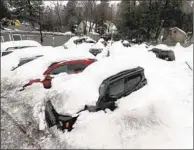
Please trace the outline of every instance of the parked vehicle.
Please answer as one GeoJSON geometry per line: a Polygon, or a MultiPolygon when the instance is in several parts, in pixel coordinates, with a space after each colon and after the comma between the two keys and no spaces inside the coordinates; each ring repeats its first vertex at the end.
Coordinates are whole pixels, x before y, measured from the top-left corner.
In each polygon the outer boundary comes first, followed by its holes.
{"type": "Polygon", "coordinates": [[[107,56],[109,56],[109,52],[106,46],[107,46],[106,40],[105,42],[103,39],[99,39],[97,43],[91,46],[91,49],[90,47],[89,52],[95,56],[99,55],[100,54],[107,56]]]}
{"type": "Polygon", "coordinates": [[[163,50],[156,48],[152,48],[154,49],[148,50],[150,51],[154,53],[155,53],[156,57],[164,60],[171,61],[175,61],[175,55],[173,51],[171,50],[163,50]]]}
{"type": "Polygon", "coordinates": [[[125,40],[123,41],[122,42],[123,46],[126,47],[131,47],[130,43],[126,40],[125,40]]]}
{"type": "Polygon", "coordinates": [[[79,37],[80,36],[75,36],[73,37],[66,42],[63,46],[65,49],[69,49],[76,48],[78,45],[81,46],[79,45],[84,44],[90,47],[92,45],[95,43],[96,43],[96,41],[87,36],[83,36],[79,37]]]}
{"type": "Polygon", "coordinates": [[[52,103],[49,99],[45,105],[45,119],[47,124],[49,128],[54,126],[56,125],[58,129],[62,130],[62,131],[66,130],[71,131],[73,128],[73,126],[79,116],[79,113],[83,111],[95,112],[101,110],[109,109],[113,111],[117,107],[115,104],[116,101],[122,97],[128,96],[130,94],[145,86],[147,84],[147,80],[144,74],[144,69],[141,67],[135,67],[135,68],[124,70],[116,74],[112,75],[107,78],[103,80],[99,87],[98,86],[99,96],[97,100],[96,98],[96,105],[92,106],[93,105],[82,104],[86,106],[85,107],[77,112],[78,116],[60,114],[57,112],[52,103]]]}
{"type": "Polygon", "coordinates": [[[57,75],[61,73],[74,74],[80,73],[81,72],[89,65],[95,62],[97,60],[93,59],[77,59],[73,60],[69,59],[70,60],[65,60],[52,63],[44,72],[43,74],[45,78],[43,80],[39,79],[35,79],[31,80],[26,84],[23,87],[20,91],[24,90],[25,88],[26,87],[32,85],[34,83],[42,83],[45,89],[47,89],[51,88],[51,81],[53,77],[54,79],[54,75],[57,75]]]}
{"type": "Polygon", "coordinates": [[[10,41],[1,43],[1,56],[4,56],[9,54],[18,49],[20,49],[32,47],[41,47],[41,44],[35,41],[29,40],[23,40],[21,41],[10,41]]]}
{"type": "Polygon", "coordinates": [[[1,58],[1,62],[2,64],[1,68],[5,70],[12,71],[25,64],[43,56],[48,55],[52,55],[53,52],[56,51],[53,47],[49,46],[42,46],[40,47],[36,47],[24,48],[17,51],[15,51],[9,55],[7,55],[1,58]]]}

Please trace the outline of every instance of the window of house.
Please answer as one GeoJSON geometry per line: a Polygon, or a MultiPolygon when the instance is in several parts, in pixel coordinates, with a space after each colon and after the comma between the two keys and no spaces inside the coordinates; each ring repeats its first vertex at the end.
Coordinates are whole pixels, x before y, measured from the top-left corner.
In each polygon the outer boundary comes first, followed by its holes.
{"type": "Polygon", "coordinates": [[[14,41],[18,41],[22,40],[22,38],[20,34],[13,34],[12,37],[14,41]]]}

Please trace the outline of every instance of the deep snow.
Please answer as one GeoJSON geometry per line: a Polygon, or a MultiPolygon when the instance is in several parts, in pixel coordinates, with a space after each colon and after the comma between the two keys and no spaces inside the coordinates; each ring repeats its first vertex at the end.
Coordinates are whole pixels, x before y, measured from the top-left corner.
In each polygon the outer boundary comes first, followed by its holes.
{"type": "MultiPolygon", "coordinates": [[[[145,75],[148,81],[146,86],[124,98],[117,101],[118,107],[114,112],[107,110],[107,114],[102,111],[93,113],[82,112],[75,125],[75,129],[70,132],[63,133],[54,127],[51,131],[55,135],[55,139],[47,137],[41,142],[42,148],[129,148],[193,148],[193,73],[184,62],[188,62],[193,69],[193,45],[184,49],[179,43],[174,47],[166,47],[175,51],[176,61],[172,62],[168,62],[157,58],[152,52],[147,51],[154,46],[146,46],[146,44],[137,45],[127,48],[123,47],[121,42],[114,42],[110,49],[110,58],[105,58],[89,66],[80,74],[69,76],[61,74],[52,81],[53,88],[49,90],[44,89],[38,84],[34,84],[22,93],[15,93],[19,99],[25,98],[24,102],[34,108],[34,117],[38,119],[40,104],[45,100],[51,99],[55,104],[56,109],[62,113],[74,113],[82,107],[85,103],[92,104],[98,99],[98,88],[102,80],[110,75],[118,72],[123,69],[136,66],[142,66],[145,70],[145,75]]],[[[156,45],[160,48],[166,49],[165,45],[156,45]]],[[[18,116],[20,118],[18,113],[12,113],[18,116]]]]}

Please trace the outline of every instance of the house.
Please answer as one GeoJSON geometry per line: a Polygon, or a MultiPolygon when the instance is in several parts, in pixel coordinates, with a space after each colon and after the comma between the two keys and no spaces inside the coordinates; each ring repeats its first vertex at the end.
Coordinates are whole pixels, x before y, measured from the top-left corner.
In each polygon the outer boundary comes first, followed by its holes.
{"type": "MultiPolygon", "coordinates": [[[[96,32],[97,28],[95,23],[93,22],[82,20],[84,21],[81,21],[77,28],[77,31],[75,31],[79,34],[85,34],[90,33],[88,32],[95,34],[99,34],[97,33],[96,32]]],[[[115,25],[111,22],[109,21],[105,21],[104,23],[105,29],[105,33],[113,33],[117,31],[117,29],[115,25]]]]}
{"type": "Polygon", "coordinates": [[[169,45],[174,45],[179,42],[180,44],[184,44],[189,38],[190,41],[190,39],[192,35],[192,34],[188,32],[189,33],[187,33],[179,28],[177,27],[173,27],[171,28],[162,28],[162,29],[158,38],[158,42],[161,43],[169,45]]]}

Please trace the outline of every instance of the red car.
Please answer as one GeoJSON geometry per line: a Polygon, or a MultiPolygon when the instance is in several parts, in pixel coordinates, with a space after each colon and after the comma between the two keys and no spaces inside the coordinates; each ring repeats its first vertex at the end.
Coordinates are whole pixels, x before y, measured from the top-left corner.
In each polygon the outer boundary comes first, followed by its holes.
{"type": "Polygon", "coordinates": [[[81,59],[79,60],[75,60],[63,61],[52,63],[43,74],[46,77],[43,80],[39,79],[31,80],[26,84],[22,87],[24,88],[20,90],[20,91],[24,90],[25,87],[32,85],[34,83],[42,83],[44,87],[44,88],[48,89],[51,88],[51,81],[53,77],[52,76],[52,75],[56,75],[60,73],[64,73],[64,72],[68,74],[74,74],[82,72],[87,66],[95,62],[97,60],[93,59],[81,59]]]}

